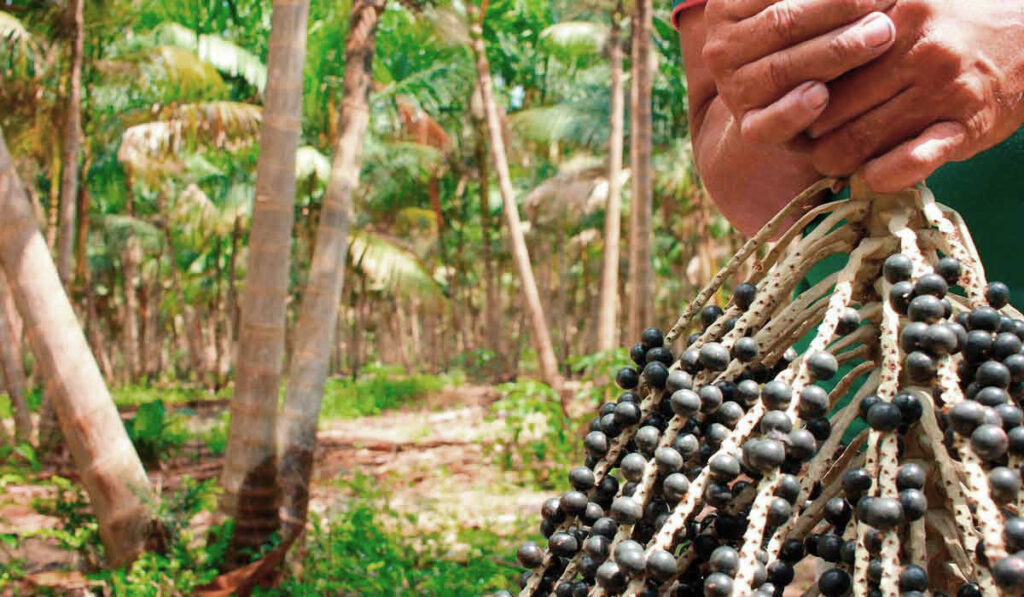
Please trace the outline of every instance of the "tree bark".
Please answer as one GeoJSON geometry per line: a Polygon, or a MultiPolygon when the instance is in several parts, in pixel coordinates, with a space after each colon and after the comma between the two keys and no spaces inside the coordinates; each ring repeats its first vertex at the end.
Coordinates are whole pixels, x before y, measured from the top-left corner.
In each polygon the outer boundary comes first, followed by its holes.
{"type": "Polygon", "coordinates": [[[651,260],[653,194],[651,160],[652,128],[652,73],[650,68],[652,28],[652,0],[635,0],[633,24],[631,111],[631,171],[632,193],[631,225],[629,239],[629,273],[630,307],[628,321],[628,333],[631,340],[638,339],[644,327],[653,321],[653,284],[651,260]]]}
{"type": "Polygon", "coordinates": [[[136,281],[139,275],[139,268],[142,258],[142,250],[138,239],[133,234],[126,241],[121,260],[122,266],[122,280],[125,303],[124,304],[123,339],[122,348],[124,352],[128,378],[133,381],[139,379],[140,369],[139,347],[140,343],[139,320],[139,301],[136,281]]]}
{"type": "Polygon", "coordinates": [[[619,332],[617,324],[619,263],[620,259],[621,215],[621,186],[620,181],[623,163],[624,112],[624,93],[620,31],[623,8],[621,0],[619,0],[611,13],[609,44],[609,60],[611,76],[610,94],[611,100],[608,181],[608,194],[604,232],[604,247],[598,320],[597,347],[599,351],[613,350],[619,342],[619,332]]]}
{"type": "Polygon", "coordinates": [[[238,564],[245,549],[257,549],[268,541],[280,525],[278,510],[280,496],[277,481],[277,427],[279,394],[285,344],[286,315],[296,183],[295,162],[301,128],[301,113],[309,0],[274,0],[268,62],[268,85],[266,89],[251,236],[248,275],[241,297],[242,306],[236,389],[231,405],[231,421],[222,482],[224,491],[222,508],[237,519],[231,547],[232,559],[238,564]]]}
{"type": "Polygon", "coordinates": [[[73,26],[71,45],[68,96],[62,161],[63,165],[60,195],[60,221],[57,245],[57,263],[58,273],[66,290],[71,288],[73,269],[73,246],[79,178],[79,162],[81,127],[82,70],[84,42],[84,21],[83,10],[84,0],[69,0],[68,11],[72,18],[73,26]]]}
{"type": "Polygon", "coordinates": [[[337,139],[331,173],[320,216],[309,277],[300,307],[282,417],[280,483],[283,488],[284,536],[291,537],[304,529],[307,512],[317,429],[341,299],[348,240],[352,195],[359,183],[363,144],[369,121],[369,95],[372,84],[372,64],[379,18],[386,4],[385,0],[355,0],[350,13],[350,25],[346,47],[346,65],[337,139]]]}
{"type": "Polygon", "coordinates": [[[497,106],[495,101],[483,37],[482,23],[473,18],[478,11],[471,5],[470,16],[473,20],[470,29],[479,85],[485,110],[487,128],[489,132],[491,151],[502,197],[513,257],[517,267],[524,305],[529,315],[531,327],[531,336],[537,353],[542,380],[562,395],[564,408],[563,381],[554,352],[550,333],[541,302],[521,224],[510,176],[497,106]]]}
{"type": "MultiPolygon", "coordinates": [[[[32,443],[32,421],[26,398],[26,382],[20,350],[20,342],[14,341],[15,328],[4,312],[0,311],[0,367],[12,408],[15,425],[15,437],[17,441],[22,442],[32,443]]],[[[6,277],[0,268],[0,302],[6,302],[10,291],[6,277]]]]}
{"type": "Polygon", "coordinates": [[[489,178],[485,126],[482,120],[478,122],[476,156],[479,172],[482,248],[481,254],[484,270],[484,278],[486,303],[485,310],[486,331],[484,337],[489,340],[491,349],[495,352],[497,361],[502,369],[504,368],[504,332],[500,316],[500,298],[496,281],[492,254],[491,237],[492,228],[489,195],[489,178]]]}
{"type": "Polygon", "coordinates": [[[46,383],[46,393],[51,397],[73,458],[97,519],[109,564],[118,567],[133,561],[143,549],[151,527],[151,516],[147,505],[155,503],[152,489],[143,467],[125,430],[62,285],[21,184],[14,170],[11,157],[0,133],[0,247],[0,260],[46,383]]]}

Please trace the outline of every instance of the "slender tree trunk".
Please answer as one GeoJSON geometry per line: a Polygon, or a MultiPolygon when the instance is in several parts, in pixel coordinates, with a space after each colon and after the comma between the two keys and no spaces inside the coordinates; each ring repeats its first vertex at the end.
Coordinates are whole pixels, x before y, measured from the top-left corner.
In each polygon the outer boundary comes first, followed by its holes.
{"type": "Polygon", "coordinates": [[[353,379],[357,378],[363,363],[363,347],[365,344],[367,311],[368,303],[368,295],[366,285],[366,276],[360,276],[360,287],[359,291],[354,293],[355,314],[353,324],[353,336],[351,346],[352,363],[351,374],[353,379]]]}
{"type": "Polygon", "coordinates": [[[280,526],[278,511],[280,496],[277,480],[278,458],[277,427],[279,393],[285,346],[286,311],[296,188],[295,162],[301,128],[301,112],[309,0],[274,0],[268,63],[269,80],[266,91],[250,246],[248,276],[243,291],[236,389],[231,405],[231,421],[222,482],[224,492],[222,508],[237,519],[232,545],[233,559],[239,564],[242,550],[258,548],[267,542],[280,526]]]}
{"type": "MultiPolygon", "coordinates": [[[[0,312],[0,368],[12,407],[15,425],[15,438],[20,442],[32,443],[32,421],[26,398],[26,382],[20,350],[20,342],[14,342],[15,329],[4,312],[0,312]]],[[[6,277],[0,268],[0,302],[6,302],[10,291],[6,277]]]]}
{"type": "Polygon", "coordinates": [[[225,384],[230,376],[232,363],[234,363],[237,350],[237,342],[236,333],[238,329],[237,265],[243,231],[243,221],[239,215],[234,222],[231,238],[231,246],[228,264],[228,275],[225,304],[225,378],[225,384]]]}
{"type": "Polygon", "coordinates": [[[618,296],[618,284],[620,253],[619,249],[621,232],[621,186],[620,181],[623,163],[624,107],[624,93],[620,31],[623,8],[621,0],[619,0],[611,14],[609,45],[609,59],[611,75],[611,105],[608,180],[608,194],[604,232],[604,248],[598,320],[597,348],[601,351],[612,350],[619,342],[619,332],[617,324],[618,296]]]}
{"type": "MultiPolygon", "coordinates": [[[[46,241],[48,248],[52,253],[56,250],[58,230],[60,214],[60,185],[61,165],[62,161],[58,143],[53,144],[50,178],[50,183],[49,202],[47,206],[47,212],[46,241]]],[[[53,110],[56,119],[57,110],[53,110]]]]}
{"type": "Polygon", "coordinates": [[[152,524],[148,506],[154,499],[149,481],[123,425],[63,288],[20,181],[15,173],[11,157],[0,134],[0,248],[0,263],[6,273],[14,299],[26,325],[26,331],[47,384],[46,393],[51,397],[73,458],[99,524],[99,531],[110,565],[117,567],[131,562],[143,549],[152,524]]]}
{"type": "Polygon", "coordinates": [[[482,23],[473,18],[477,11],[471,6],[470,15],[473,20],[471,27],[472,46],[475,55],[478,80],[486,115],[486,120],[490,138],[491,151],[502,197],[513,255],[519,275],[524,305],[529,315],[531,326],[531,335],[538,357],[542,379],[561,395],[564,411],[566,396],[562,394],[563,381],[554,352],[550,333],[541,302],[521,225],[510,176],[497,106],[494,100],[492,82],[482,32],[482,23]]]}
{"type": "Polygon", "coordinates": [[[139,322],[139,304],[137,282],[142,254],[141,246],[137,238],[133,234],[126,241],[122,256],[122,268],[124,299],[123,342],[122,344],[125,356],[125,364],[129,379],[134,380],[138,379],[140,370],[139,347],[140,343],[139,322]]]}
{"type": "Polygon", "coordinates": [[[60,223],[57,244],[57,261],[58,273],[66,289],[70,288],[72,282],[73,264],[72,260],[77,196],[79,156],[81,125],[82,70],[84,41],[84,21],[83,10],[84,0],[69,0],[68,11],[72,17],[73,27],[71,48],[69,82],[63,153],[63,168],[60,193],[60,223]]]}
{"type": "Polygon", "coordinates": [[[138,348],[139,374],[138,378],[143,384],[148,381],[148,373],[151,367],[149,359],[150,353],[149,348],[154,334],[152,312],[154,306],[152,292],[152,286],[146,281],[144,276],[140,276],[139,297],[139,343],[138,348]]]}
{"type": "Polygon", "coordinates": [[[483,264],[486,304],[485,308],[486,312],[485,318],[486,324],[485,337],[489,340],[491,349],[495,352],[498,363],[504,366],[504,331],[500,316],[500,298],[496,281],[492,254],[491,237],[492,228],[489,195],[489,179],[485,125],[481,119],[477,124],[478,129],[476,155],[479,172],[482,247],[481,256],[483,264]]]}
{"type": "MultiPolygon", "coordinates": [[[[87,251],[88,245],[88,237],[90,221],[89,214],[91,199],[87,184],[78,184],[78,195],[76,212],[75,258],[75,278],[79,286],[77,290],[84,297],[86,281],[89,277],[89,267],[87,251]]],[[[92,162],[87,146],[83,150],[83,164],[81,172],[86,177],[92,162]]]]}
{"type": "Polygon", "coordinates": [[[281,442],[281,484],[284,490],[284,514],[285,536],[293,536],[304,528],[308,506],[317,428],[341,298],[347,249],[352,195],[358,185],[364,139],[369,122],[369,94],[372,83],[372,64],[379,18],[386,4],[385,0],[355,0],[350,13],[350,25],[346,47],[346,65],[337,139],[330,180],[324,197],[309,278],[300,307],[295,337],[295,347],[290,364],[282,419],[281,442]]]}
{"type": "Polygon", "coordinates": [[[629,273],[630,305],[628,321],[628,333],[631,340],[638,339],[643,328],[653,321],[653,284],[651,260],[653,194],[651,160],[652,126],[652,73],[650,68],[652,28],[652,0],[635,0],[633,26],[631,112],[631,170],[632,192],[631,224],[629,239],[629,273]]]}

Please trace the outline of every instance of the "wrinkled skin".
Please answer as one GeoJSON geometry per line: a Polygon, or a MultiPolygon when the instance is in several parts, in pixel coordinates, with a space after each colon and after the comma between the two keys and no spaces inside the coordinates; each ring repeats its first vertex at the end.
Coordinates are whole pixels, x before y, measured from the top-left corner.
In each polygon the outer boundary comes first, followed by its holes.
{"type": "Polygon", "coordinates": [[[679,22],[690,87],[695,149],[699,165],[713,197],[741,230],[750,234],[808,181],[820,175],[846,176],[859,172],[876,192],[893,192],[924,178],[949,161],[965,160],[1005,140],[1024,123],[1024,0],[896,0],[710,0],[705,8],[685,12],[679,22]]]}

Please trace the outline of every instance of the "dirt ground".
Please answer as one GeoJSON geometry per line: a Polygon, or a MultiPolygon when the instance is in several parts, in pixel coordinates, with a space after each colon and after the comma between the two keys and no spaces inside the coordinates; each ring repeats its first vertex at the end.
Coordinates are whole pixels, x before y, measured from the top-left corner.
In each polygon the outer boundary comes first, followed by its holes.
{"type": "MultiPolygon", "coordinates": [[[[371,476],[386,495],[390,508],[417,517],[419,529],[449,535],[454,552],[462,548],[456,539],[457,529],[478,528],[511,533],[521,527],[522,521],[535,516],[546,494],[517,487],[515,476],[492,464],[482,445],[496,434],[500,423],[485,421],[486,409],[497,396],[492,387],[466,385],[433,394],[413,407],[386,412],[377,416],[325,423],[319,432],[314,485],[310,507],[312,513],[328,516],[346,504],[344,481],[357,474],[371,476]]],[[[31,536],[32,530],[55,527],[60,520],[39,514],[32,506],[33,499],[47,497],[51,489],[31,484],[10,484],[0,493],[0,533],[21,536],[16,550],[0,551],[0,567],[12,558],[23,560],[31,588],[51,587],[67,594],[89,595],[89,584],[81,573],[63,571],[80,567],[79,555],[61,549],[55,541],[31,536]]],[[[186,445],[185,456],[150,474],[155,486],[166,492],[175,489],[186,475],[199,480],[217,477],[223,461],[210,456],[202,444],[186,445]]],[[[41,471],[43,477],[55,474],[71,476],[68,463],[41,471]]]]}
{"type": "MultiPolygon", "coordinates": [[[[319,432],[314,485],[309,510],[325,517],[346,505],[345,481],[358,474],[371,476],[387,498],[389,506],[399,512],[415,516],[419,530],[439,533],[448,538],[454,553],[467,546],[459,545],[457,530],[478,527],[501,533],[514,533],[538,516],[539,505],[550,495],[518,486],[516,477],[492,463],[484,448],[500,429],[500,422],[486,420],[487,407],[498,397],[492,387],[468,385],[436,392],[414,407],[385,412],[377,416],[325,423],[319,432]]],[[[0,534],[14,534],[22,537],[16,550],[0,551],[0,567],[11,558],[23,560],[28,573],[28,590],[47,588],[69,595],[89,595],[98,592],[80,572],[66,572],[82,567],[77,553],[62,550],[55,541],[31,536],[31,530],[56,527],[60,520],[40,514],[30,506],[35,498],[47,497],[49,488],[28,484],[8,485],[0,496],[0,534]]],[[[175,489],[186,475],[199,479],[216,478],[223,462],[206,454],[204,445],[198,443],[185,449],[193,451],[151,475],[154,484],[165,492],[175,489]]],[[[815,571],[812,565],[798,567],[796,580],[786,590],[787,597],[801,596],[813,582],[815,571]]],[[[41,473],[71,475],[68,470],[50,470],[41,473]]],[[[216,416],[216,410],[210,409],[209,416],[216,416]]]]}

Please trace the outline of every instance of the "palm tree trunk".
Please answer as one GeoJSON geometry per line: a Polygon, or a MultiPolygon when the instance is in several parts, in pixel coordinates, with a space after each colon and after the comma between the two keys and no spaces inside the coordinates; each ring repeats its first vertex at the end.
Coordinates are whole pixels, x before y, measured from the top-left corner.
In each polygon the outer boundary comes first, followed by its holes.
{"type": "Polygon", "coordinates": [[[134,380],[138,379],[140,369],[139,348],[140,343],[139,322],[139,300],[136,282],[142,257],[142,250],[138,239],[133,234],[126,241],[122,256],[122,280],[124,296],[123,350],[125,355],[125,364],[129,379],[134,380]]]}
{"type": "Polygon", "coordinates": [[[147,504],[154,504],[152,490],[144,469],[129,439],[60,281],[44,240],[39,231],[30,205],[14,169],[12,159],[0,133],[0,214],[0,260],[44,378],[73,458],[99,524],[99,531],[109,563],[115,567],[130,563],[143,549],[152,524],[147,504]]]}
{"type": "MultiPolygon", "coordinates": [[[[60,211],[59,207],[60,195],[59,187],[62,161],[59,149],[59,145],[55,143],[53,146],[51,164],[49,201],[46,216],[47,220],[46,235],[46,243],[50,251],[54,252],[56,248],[60,211]]],[[[55,121],[58,120],[56,116],[57,110],[53,110],[55,121]]]]}
{"type": "Polygon", "coordinates": [[[80,177],[78,172],[81,125],[82,70],[84,39],[84,21],[83,10],[84,0],[69,0],[68,11],[72,18],[73,25],[67,109],[63,150],[63,168],[60,193],[60,223],[57,244],[57,262],[58,274],[66,289],[71,287],[73,262],[72,262],[78,182],[80,177]]]}
{"type": "Polygon", "coordinates": [[[633,21],[631,112],[631,166],[632,196],[631,225],[629,239],[629,273],[630,305],[628,321],[629,339],[638,339],[643,327],[653,320],[653,284],[651,260],[653,194],[651,160],[652,134],[652,73],[650,68],[652,28],[652,0],[636,0],[633,21]]]}
{"type": "Polygon", "coordinates": [[[353,379],[357,378],[363,363],[363,347],[365,343],[368,302],[368,295],[365,276],[359,276],[360,282],[359,291],[353,292],[354,314],[352,332],[352,340],[350,348],[351,360],[351,375],[353,379]]]}
{"type": "Polygon", "coordinates": [[[346,65],[340,115],[339,135],[336,142],[331,175],[321,211],[310,274],[299,311],[294,350],[290,364],[281,431],[281,483],[283,487],[285,536],[289,538],[304,528],[307,513],[317,426],[335,333],[344,277],[352,194],[358,185],[364,138],[369,122],[369,94],[372,83],[372,64],[379,18],[386,4],[385,0],[355,0],[350,13],[350,27],[346,44],[346,65]]]}
{"type": "MultiPolygon", "coordinates": [[[[497,106],[494,99],[492,82],[482,32],[482,23],[473,18],[470,29],[479,85],[485,110],[487,126],[490,138],[491,152],[503,201],[513,256],[519,275],[524,305],[529,315],[533,342],[537,353],[542,380],[562,395],[563,381],[554,352],[550,333],[539,294],[521,224],[510,176],[497,106]]],[[[478,11],[471,4],[470,19],[478,11]]],[[[563,410],[565,406],[565,396],[563,396],[563,410]]]]}
{"type": "Polygon", "coordinates": [[[621,186],[620,182],[623,160],[624,112],[624,92],[622,62],[622,49],[619,32],[623,10],[623,3],[619,0],[611,14],[609,45],[609,59],[611,75],[611,106],[608,181],[609,185],[604,232],[604,248],[598,321],[597,347],[599,351],[612,350],[619,342],[619,333],[617,323],[619,260],[620,253],[619,248],[621,233],[621,186]]]}
{"type": "MultiPolygon", "coordinates": [[[[15,425],[15,438],[20,442],[32,443],[32,422],[26,398],[26,384],[19,342],[14,341],[14,327],[4,312],[0,311],[0,371],[3,375],[7,392],[12,406],[15,425]]],[[[7,302],[10,291],[6,277],[0,268],[0,302],[7,302]]]]}
{"type": "MultiPolygon", "coordinates": [[[[84,286],[89,276],[89,266],[87,253],[89,225],[89,213],[91,197],[86,184],[81,184],[78,189],[75,248],[75,279],[80,286],[78,290],[84,295],[85,290],[84,286]]],[[[87,146],[83,151],[83,164],[81,172],[87,175],[92,163],[87,146]]]]}
{"type": "Polygon", "coordinates": [[[486,139],[482,119],[478,124],[476,155],[479,172],[482,248],[481,254],[484,270],[486,325],[485,337],[489,339],[490,347],[495,353],[500,364],[504,364],[504,332],[500,317],[500,298],[495,278],[495,271],[491,249],[491,235],[492,229],[489,195],[489,180],[486,139]]]}
{"type": "Polygon", "coordinates": [[[279,392],[285,345],[286,312],[296,185],[295,162],[301,128],[301,112],[309,0],[274,0],[268,62],[268,85],[266,91],[250,246],[248,278],[243,289],[236,390],[231,406],[231,421],[222,482],[224,490],[222,508],[237,519],[231,550],[235,553],[265,544],[279,527],[277,472],[277,428],[279,392]]]}

